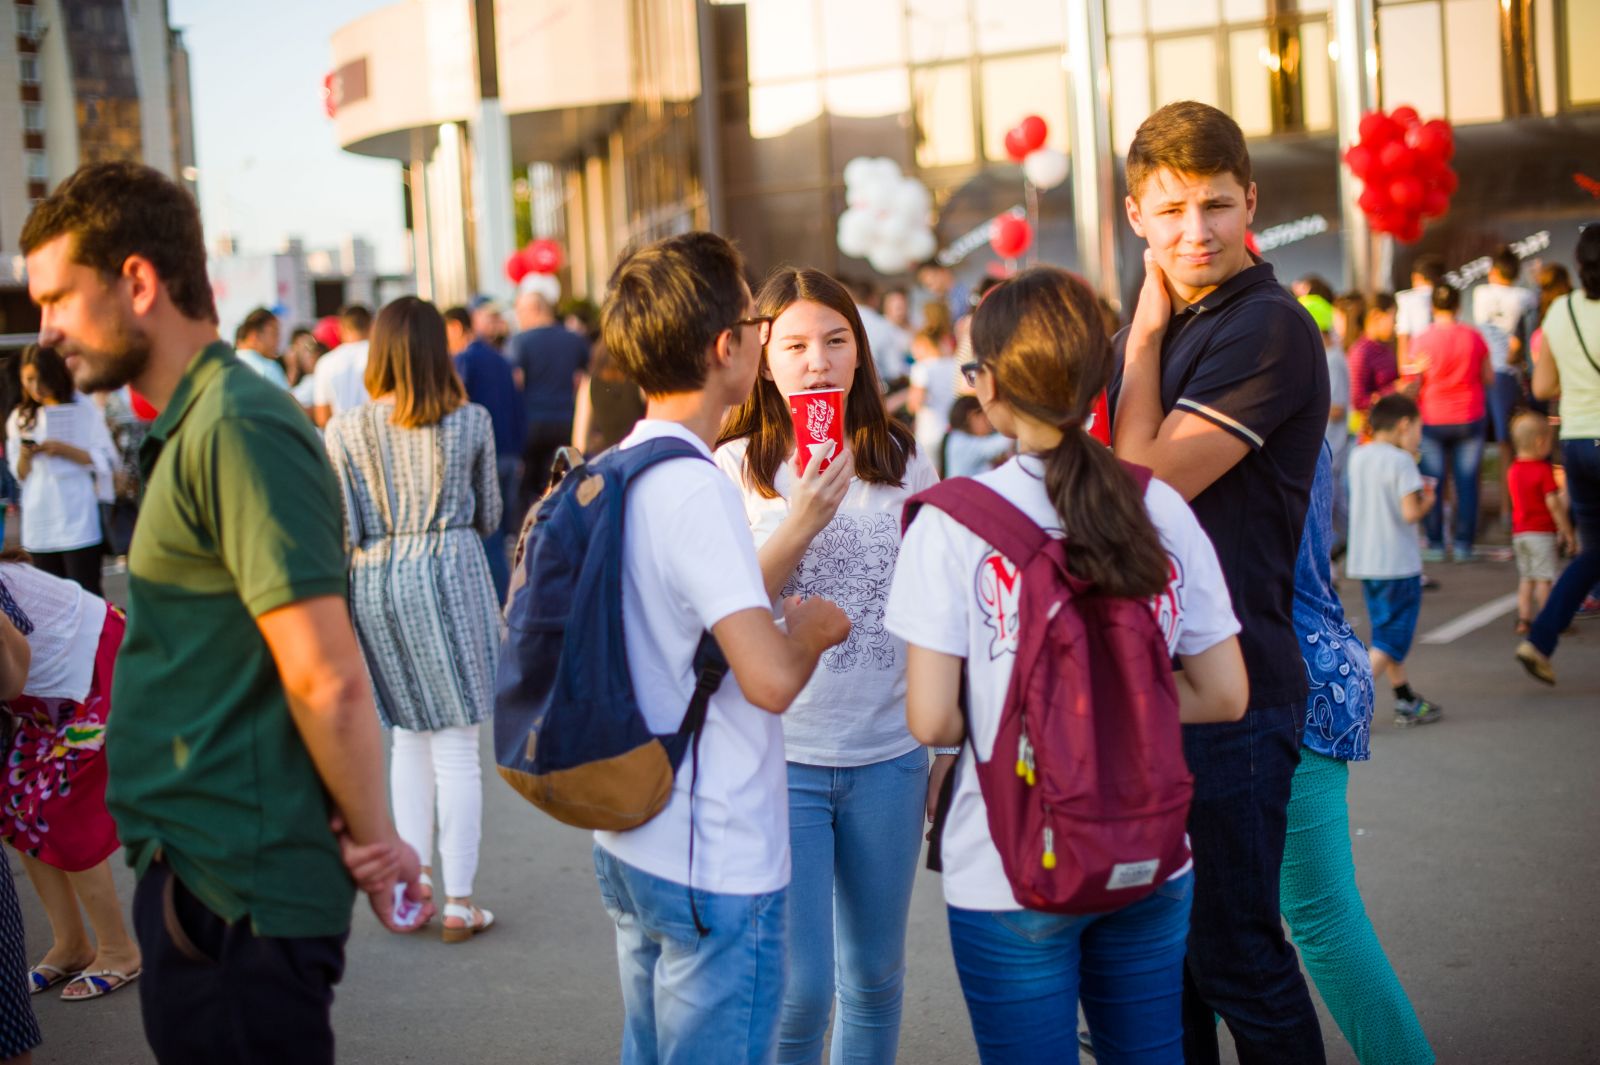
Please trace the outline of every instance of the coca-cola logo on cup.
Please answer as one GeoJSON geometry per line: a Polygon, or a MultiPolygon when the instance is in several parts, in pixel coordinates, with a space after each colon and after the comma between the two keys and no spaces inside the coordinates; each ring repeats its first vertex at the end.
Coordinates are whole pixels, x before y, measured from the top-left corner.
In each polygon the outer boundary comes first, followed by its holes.
{"type": "Polygon", "coordinates": [[[833,406],[824,400],[810,402],[807,417],[807,431],[812,441],[820,443],[828,440],[834,416],[833,406]]]}

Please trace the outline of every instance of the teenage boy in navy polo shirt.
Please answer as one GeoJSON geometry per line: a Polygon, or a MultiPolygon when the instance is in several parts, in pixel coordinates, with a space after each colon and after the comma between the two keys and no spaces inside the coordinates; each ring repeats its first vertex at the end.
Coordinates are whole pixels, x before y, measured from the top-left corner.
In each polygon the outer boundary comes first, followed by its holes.
{"type": "Polygon", "coordinates": [[[1308,692],[1291,618],[1295,558],[1329,410],[1327,365],[1315,322],[1244,244],[1257,201],[1247,148],[1237,123],[1217,109],[1192,101],[1165,106],[1142,124],[1127,155],[1127,216],[1136,233],[1147,241],[1146,275],[1133,322],[1116,337],[1118,365],[1110,393],[1114,446],[1120,457],[1145,465],[1183,494],[1215,545],[1243,629],[1240,638],[1251,685],[1249,712],[1238,724],[1184,726],[1185,754],[1197,782],[1189,820],[1196,879],[1185,979],[1185,1056],[1190,1065],[1219,1061],[1214,1011],[1229,1024],[1242,1065],[1298,1065],[1325,1061],[1318,1019],[1279,916],[1279,879],[1285,840],[1287,805],[1308,692]]]}

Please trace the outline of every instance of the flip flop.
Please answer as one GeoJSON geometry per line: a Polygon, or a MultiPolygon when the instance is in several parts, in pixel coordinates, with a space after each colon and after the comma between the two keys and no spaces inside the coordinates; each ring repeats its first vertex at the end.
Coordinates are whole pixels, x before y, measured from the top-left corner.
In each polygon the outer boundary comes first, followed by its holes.
{"type": "Polygon", "coordinates": [[[71,974],[67,971],[52,965],[41,963],[29,969],[28,977],[31,995],[37,995],[55,986],[68,979],[71,974]]]}
{"type": "Polygon", "coordinates": [[[142,968],[127,974],[107,969],[81,973],[74,977],[63,990],[61,997],[62,1001],[73,1002],[90,1000],[110,994],[131,983],[139,977],[142,972],[142,968]],[[69,996],[66,991],[81,982],[90,989],[89,993],[69,996]]]}

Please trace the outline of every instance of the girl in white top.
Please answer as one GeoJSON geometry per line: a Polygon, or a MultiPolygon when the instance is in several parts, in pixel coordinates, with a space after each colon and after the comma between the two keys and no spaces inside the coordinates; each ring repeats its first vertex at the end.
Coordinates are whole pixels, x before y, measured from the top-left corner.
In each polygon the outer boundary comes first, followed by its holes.
{"type": "Polygon", "coordinates": [[[824,597],[843,607],[853,626],[848,639],[825,653],[816,672],[782,719],[787,760],[792,877],[789,893],[789,967],[780,1031],[779,1062],[818,1062],[836,998],[833,1060],[893,1061],[898,1041],[907,917],[927,798],[928,754],[905,726],[905,646],[883,628],[884,608],[899,549],[899,521],[904,500],[938,480],[931,463],[885,408],[862,322],[850,295],[836,280],[818,271],[784,268],[771,275],[756,297],[759,314],[774,319],[754,392],[724,423],[716,458],[742,493],[769,598],[824,597]],[[822,388],[843,389],[846,450],[819,473],[824,456],[816,453],[796,476],[796,444],[788,402],[791,393],[822,388]]]}
{"type": "Polygon", "coordinates": [[[948,427],[950,409],[956,397],[958,376],[957,341],[944,303],[934,302],[924,309],[925,325],[913,340],[912,349],[914,360],[909,373],[910,388],[907,397],[907,406],[914,416],[914,434],[919,450],[927,456],[937,456],[948,427]]]}
{"type": "MultiPolygon", "coordinates": [[[[1016,653],[1020,578],[1014,564],[944,513],[926,507],[907,532],[889,601],[887,627],[908,642],[907,716],[913,736],[929,744],[964,742],[943,837],[944,884],[955,960],[983,1062],[1076,1060],[1076,1002],[1081,998],[1098,1051],[1122,1061],[1182,1063],[1182,972],[1193,876],[1186,866],[1153,893],[1118,910],[1088,917],[1027,911],[1017,903],[992,839],[974,759],[990,760],[1016,653]],[[971,734],[967,735],[959,703],[965,666],[971,734]]],[[[1182,722],[1237,720],[1245,708],[1247,681],[1235,635],[1239,630],[1213,547],[1178,492],[1154,479],[1142,497],[1111,454],[1084,430],[1094,401],[1109,381],[1111,352],[1094,296],[1082,282],[1055,268],[1034,268],[994,288],[974,314],[975,393],[996,429],[1017,441],[1020,455],[978,479],[1066,542],[1069,568],[1104,594],[1147,599],[1182,669],[1177,678],[1182,722]]]]}
{"type": "Polygon", "coordinates": [[[20,356],[21,401],[8,417],[6,453],[13,473],[21,486],[21,546],[32,555],[35,565],[46,572],[76,581],[92,594],[100,595],[102,530],[99,503],[111,500],[111,482],[116,453],[102,411],[89,399],[76,393],[64,360],[52,349],[30,344],[20,356]]]}

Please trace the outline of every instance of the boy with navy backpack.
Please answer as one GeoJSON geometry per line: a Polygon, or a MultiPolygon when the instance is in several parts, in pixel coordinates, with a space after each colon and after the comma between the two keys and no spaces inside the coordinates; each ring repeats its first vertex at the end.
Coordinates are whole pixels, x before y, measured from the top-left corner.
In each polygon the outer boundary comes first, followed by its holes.
{"type": "MultiPolygon", "coordinates": [[[[595,864],[602,900],[615,922],[625,1011],[622,1062],[769,1062],[775,1051],[785,958],[785,894],[790,876],[786,770],[780,715],[806,683],[824,650],[848,637],[850,625],[841,609],[823,598],[785,603],[786,633],[775,624],[738,491],[713,463],[711,448],[725,409],[744,400],[753,385],[771,320],[757,318],[737,251],[712,233],[690,233],[661,241],[625,255],[612,276],[602,318],[606,347],[648,396],[647,413],[615,453],[625,462],[631,449],[687,444],[689,450],[628,477],[621,551],[621,625],[633,695],[650,730],[671,745],[692,701],[705,706],[703,725],[672,781],[664,807],[633,829],[595,832],[595,864]],[[708,698],[695,698],[697,648],[708,631],[725,656],[731,673],[708,698]]],[[[586,482],[580,479],[573,493],[583,505],[586,482]]]]}

